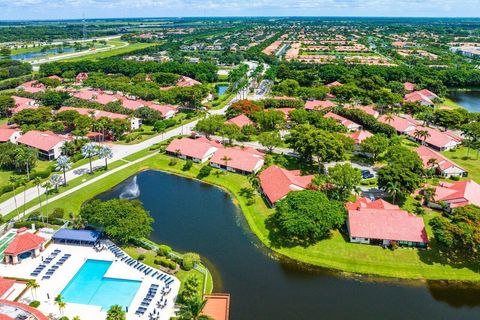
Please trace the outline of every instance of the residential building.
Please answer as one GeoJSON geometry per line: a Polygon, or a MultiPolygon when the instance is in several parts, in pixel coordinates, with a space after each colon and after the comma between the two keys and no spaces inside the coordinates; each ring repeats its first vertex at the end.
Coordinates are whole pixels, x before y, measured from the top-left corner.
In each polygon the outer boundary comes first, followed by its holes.
{"type": "Polygon", "coordinates": [[[421,158],[425,168],[434,168],[438,174],[444,177],[450,177],[454,176],[465,177],[468,175],[467,171],[452,161],[448,159],[439,153],[425,146],[421,146],[416,149],[417,153],[421,158]]]}
{"type": "Polygon", "coordinates": [[[230,119],[225,122],[227,124],[232,124],[236,125],[241,128],[242,128],[247,125],[254,125],[254,122],[249,119],[246,115],[242,114],[240,115],[230,119]]]}
{"type": "Polygon", "coordinates": [[[239,147],[228,147],[226,148],[219,148],[214,154],[210,161],[210,165],[213,167],[245,175],[258,172],[264,164],[264,157],[262,153],[252,148],[246,147],[243,148],[239,147]]]}
{"type": "Polygon", "coordinates": [[[337,105],[333,102],[328,100],[310,100],[305,102],[305,109],[308,110],[321,110],[333,107],[337,105]]]}
{"type": "Polygon", "coordinates": [[[24,231],[23,233],[16,235],[14,239],[12,240],[3,253],[4,257],[5,264],[16,264],[20,263],[24,259],[33,257],[37,257],[45,248],[46,239],[43,238],[27,231],[24,231]]]}
{"type": "Polygon", "coordinates": [[[334,81],[334,82],[328,84],[325,86],[330,88],[340,86],[344,85],[342,83],[338,81],[334,81]]]}
{"type": "Polygon", "coordinates": [[[345,127],[350,131],[354,131],[361,130],[362,128],[362,126],[348,119],[336,114],[332,112],[328,112],[328,113],[324,115],[324,118],[330,118],[335,120],[345,127]]]}
{"type": "Polygon", "coordinates": [[[147,103],[149,102],[145,103],[146,107],[157,111],[161,113],[163,119],[169,119],[175,116],[179,111],[179,110],[178,106],[176,106],[168,104],[162,104],[162,105],[154,103],[147,103]]]}
{"type": "Polygon", "coordinates": [[[406,82],[402,85],[404,86],[404,90],[410,92],[414,91],[415,89],[415,84],[414,84],[410,82],[406,82]]]}
{"type": "Polygon", "coordinates": [[[34,80],[23,83],[15,89],[31,93],[35,93],[42,92],[46,91],[46,86],[43,84],[35,80],[34,80]]]}
{"type": "Polygon", "coordinates": [[[398,134],[407,134],[410,132],[414,131],[416,127],[418,124],[418,122],[412,118],[405,118],[394,115],[391,116],[391,119],[388,115],[384,115],[380,117],[379,116],[379,121],[383,123],[387,124],[391,126],[396,130],[398,134]]]}
{"type": "Polygon", "coordinates": [[[0,143],[4,143],[8,142],[16,144],[18,139],[21,135],[21,131],[18,129],[4,128],[0,128],[0,143]]]}
{"type": "Polygon", "coordinates": [[[284,198],[290,191],[299,191],[308,188],[314,176],[310,175],[302,176],[299,170],[286,170],[275,165],[274,164],[261,172],[258,176],[260,183],[260,188],[261,192],[265,197],[270,206],[274,206],[276,202],[284,198]]]}
{"type": "Polygon", "coordinates": [[[61,149],[65,142],[66,141],[71,140],[71,138],[59,135],[56,134],[50,131],[41,131],[33,130],[27,132],[23,135],[17,139],[17,143],[25,145],[31,148],[37,149],[38,151],[39,158],[47,160],[53,160],[58,158],[62,154],[61,149]]]}
{"type": "Polygon", "coordinates": [[[141,119],[127,115],[115,113],[110,112],[96,109],[83,108],[69,107],[64,106],[59,109],[58,113],[70,110],[78,111],[77,112],[82,115],[89,116],[97,120],[101,118],[107,118],[112,120],[117,119],[127,120],[130,124],[130,130],[134,130],[139,129],[142,123],[141,119]]]}
{"type": "Polygon", "coordinates": [[[11,114],[15,114],[25,109],[35,109],[39,107],[39,105],[36,100],[28,98],[16,96],[12,96],[13,100],[14,98],[15,107],[10,109],[9,111],[11,114]]]}
{"type": "Polygon", "coordinates": [[[404,96],[404,100],[407,102],[417,102],[425,106],[433,106],[434,104],[433,100],[440,98],[437,95],[430,91],[426,89],[422,89],[422,90],[409,93],[404,96]]]}
{"type": "Polygon", "coordinates": [[[118,98],[112,95],[106,94],[100,91],[93,90],[87,89],[82,89],[78,91],[73,93],[73,96],[76,98],[89,101],[98,103],[104,105],[118,100],[118,98]]]}
{"type": "Polygon", "coordinates": [[[435,186],[435,194],[432,203],[429,203],[429,206],[438,208],[442,208],[441,203],[445,203],[449,210],[459,207],[469,205],[473,205],[480,206],[480,185],[472,180],[465,180],[452,183],[446,182],[442,182],[437,186],[435,186]]]}
{"type": "Polygon", "coordinates": [[[401,246],[425,248],[428,244],[428,238],[423,219],[408,212],[401,209],[397,206],[381,200],[372,201],[367,198],[362,198],[353,203],[347,203],[348,217],[347,224],[350,240],[354,243],[388,246],[394,242],[401,246]]]}
{"type": "Polygon", "coordinates": [[[366,139],[373,136],[373,134],[368,131],[364,130],[359,130],[349,134],[349,138],[350,137],[354,140],[356,145],[360,144],[362,142],[366,139]]]}
{"type": "Polygon", "coordinates": [[[196,80],[186,76],[183,76],[177,81],[176,86],[181,87],[188,87],[197,85],[201,85],[202,83],[196,80]]]}
{"type": "Polygon", "coordinates": [[[203,163],[207,161],[211,158],[221,145],[221,144],[207,139],[202,137],[197,139],[186,138],[176,139],[172,141],[166,149],[166,153],[172,156],[187,160],[191,160],[197,163],[203,163]]]}
{"type": "Polygon", "coordinates": [[[444,151],[452,149],[460,145],[463,139],[457,135],[452,133],[449,131],[443,131],[439,130],[439,129],[421,126],[416,126],[414,131],[408,131],[409,138],[422,144],[430,147],[438,151],[444,151]],[[419,136],[418,133],[422,131],[427,133],[426,137],[419,136]]]}

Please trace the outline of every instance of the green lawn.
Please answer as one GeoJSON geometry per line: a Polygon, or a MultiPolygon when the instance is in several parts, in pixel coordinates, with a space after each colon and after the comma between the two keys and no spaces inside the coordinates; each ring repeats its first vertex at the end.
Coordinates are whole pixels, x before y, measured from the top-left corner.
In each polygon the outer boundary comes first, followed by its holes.
{"type": "MultiPolygon", "coordinates": [[[[301,247],[285,248],[273,248],[277,253],[308,264],[355,273],[360,273],[391,277],[417,279],[480,281],[478,265],[471,262],[461,266],[450,264],[440,256],[433,240],[430,249],[422,250],[403,248],[393,251],[376,246],[363,245],[350,243],[340,232],[335,231],[329,239],[321,241],[314,245],[306,248],[301,247]]],[[[64,207],[67,212],[78,213],[82,203],[98,194],[111,188],[125,179],[139,171],[146,169],[155,169],[170,172],[191,178],[195,178],[201,166],[195,164],[189,172],[182,171],[184,161],[180,161],[174,166],[169,166],[170,157],[159,154],[108,177],[51,204],[52,207],[64,207]]],[[[232,193],[235,197],[235,203],[241,207],[251,229],[265,245],[270,246],[269,232],[266,226],[266,218],[274,211],[267,207],[262,199],[257,197],[255,204],[248,206],[245,199],[239,195],[241,187],[250,187],[247,177],[231,173],[222,173],[218,175],[212,174],[203,180],[206,182],[217,185],[232,193]]],[[[432,217],[430,213],[424,218],[428,221],[432,217]]]]}
{"type": "MultiPolygon", "coordinates": [[[[71,61],[92,60],[96,60],[100,59],[128,53],[137,50],[146,48],[157,44],[153,43],[134,43],[124,47],[96,53],[80,56],[62,60],[63,61],[71,61]]],[[[107,43],[115,45],[121,42],[119,41],[110,41],[107,43]]],[[[119,46],[121,45],[116,45],[119,46]]]]}
{"type": "Polygon", "coordinates": [[[448,98],[444,98],[443,104],[442,102],[441,104],[442,106],[446,106],[452,108],[463,108],[462,106],[452,100],[448,98]]]}
{"type": "Polygon", "coordinates": [[[464,147],[460,147],[453,150],[449,151],[442,152],[443,155],[459,165],[468,171],[468,177],[472,179],[478,183],[480,183],[480,157],[477,157],[476,151],[472,150],[468,151],[468,149],[464,147]],[[467,158],[467,153],[470,155],[467,158]]]}

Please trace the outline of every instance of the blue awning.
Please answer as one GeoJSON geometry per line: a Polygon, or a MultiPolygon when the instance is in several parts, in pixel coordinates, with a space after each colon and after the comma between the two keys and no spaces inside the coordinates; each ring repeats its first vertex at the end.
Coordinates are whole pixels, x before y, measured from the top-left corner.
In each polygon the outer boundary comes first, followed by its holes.
{"type": "Polygon", "coordinates": [[[64,229],[60,229],[53,235],[52,239],[55,241],[79,241],[93,243],[97,241],[101,237],[101,232],[97,231],[89,230],[78,230],[64,229]]]}

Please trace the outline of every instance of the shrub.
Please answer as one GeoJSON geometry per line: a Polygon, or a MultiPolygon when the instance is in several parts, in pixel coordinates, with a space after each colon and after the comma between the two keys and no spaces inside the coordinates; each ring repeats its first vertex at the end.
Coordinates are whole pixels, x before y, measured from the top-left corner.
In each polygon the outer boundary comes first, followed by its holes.
{"type": "Polygon", "coordinates": [[[137,259],[137,260],[141,261],[145,260],[146,256],[144,254],[140,254],[137,259]]]}
{"type": "Polygon", "coordinates": [[[197,178],[202,179],[210,175],[211,171],[212,171],[212,167],[208,165],[204,165],[200,170],[197,176],[197,178]]]}
{"type": "Polygon", "coordinates": [[[65,215],[65,210],[62,208],[54,208],[52,212],[49,216],[49,219],[63,219],[65,215]]]}
{"type": "Polygon", "coordinates": [[[175,158],[171,158],[168,165],[171,166],[175,166],[178,162],[179,161],[175,158]]]}
{"type": "Polygon", "coordinates": [[[157,257],[154,261],[154,262],[156,265],[160,265],[164,267],[168,268],[172,270],[176,269],[176,263],[173,261],[163,257],[157,257]]]}
{"type": "Polygon", "coordinates": [[[45,227],[45,224],[39,221],[31,222],[33,221],[18,221],[14,223],[14,228],[21,228],[23,227],[30,228],[32,224],[36,224],[35,225],[37,229],[45,227]]]}
{"type": "Polygon", "coordinates": [[[69,320],[69,318],[65,316],[61,316],[63,317],[59,318],[59,320],[69,320]]]}
{"type": "Polygon", "coordinates": [[[38,308],[40,304],[40,301],[36,300],[33,301],[28,305],[34,308],[38,308]]]}
{"type": "Polygon", "coordinates": [[[37,177],[44,179],[49,177],[52,171],[51,168],[47,168],[46,170],[41,171],[37,171],[33,172],[30,176],[31,179],[35,179],[37,177]]]}
{"type": "Polygon", "coordinates": [[[166,245],[159,245],[156,253],[157,253],[158,256],[167,256],[172,252],[172,248],[166,245]]]}
{"type": "Polygon", "coordinates": [[[191,270],[194,267],[195,263],[201,262],[200,261],[200,257],[198,254],[194,253],[185,253],[183,256],[182,264],[182,268],[187,271],[191,270]]]}
{"type": "Polygon", "coordinates": [[[192,168],[193,164],[193,161],[191,160],[187,160],[182,169],[182,171],[188,171],[192,168]]]}
{"type": "Polygon", "coordinates": [[[460,179],[460,177],[458,176],[451,176],[450,179],[454,181],[459,181],[460,179]]]}

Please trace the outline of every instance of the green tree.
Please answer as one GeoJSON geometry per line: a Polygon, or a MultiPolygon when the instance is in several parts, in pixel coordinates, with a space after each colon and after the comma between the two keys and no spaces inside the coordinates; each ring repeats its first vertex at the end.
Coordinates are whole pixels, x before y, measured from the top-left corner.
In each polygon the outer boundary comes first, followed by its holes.
{"type": "Polygon", "coordinates": [[[354,168],[348,163],[344,164],[337,164],[333,167],[329,169],[329,182],[335,185],[334,193],[333,194],[335,199],[343,201],[347,200],[351,193],[360,182],[362,178],[360,170],[354,168]]]}
{"type": "Polygon", "coordinates": [[[262,131],[270,131],[279,130],[283,128],[285,124],[285,117],[283,113],[279,111],[272,110],[259,112],[254,113],[253,116],[258,124],[262,131]]]}
{"type": "Polygon", "coordinates": [[[57,159],[56,170],[61,171],[63,172],[64,180],[63,178],[64,186],[68,185],[67,184],[66,173],[67,169],[68,171],[71,167],[71,162],[69,157],[64,155],[62,155],[57,159]]]}
{"type": "Polygon", "coordinates": [[[84,158],[88,158],[89,159],[90,169],[90,174],[92,174],[93,173],[92,160],[97,154],[98,156],[98,149],[96,144],[92,143],[87,143],[81,148],[81,152],[84,158]]]}
{"type": "Polygon", "coordinates": [[[360,150],[364,153],[370,154],[371,155],[374,162],[378,160],[379,155],[386,151],[389,145],[389,139],[383,134],[376,134],[364,140],[360,143],[360,150]]]}
{"type": "Polygon", "coordinates": [[[237,126],[238,125],[225,123],[221,127],[219,131],[222,136],[228,138],[229,142],[230,145],[233,141],[233,140],[238,139],[241,135],[241,128],[237,126]]]}
{"type": "Polygon", "coordinates": [[[204,308],[206,304],[206,300],[202,300],[197,298],[198,299],[195,299],[189,300],[181,305],[179,310],[178,317],[181,320],[196,320],[205,319],[205,318],[201,316],[201,313],[204,308]]]}
{"type": "Polygon", "coordinates": [[[107,201],[95,200],[83,206],[80,211],[80,216],[89,224],[103,228],[107,236],[121,243],[126,243],[133,239],[138,239],[148,236],[152,230],[151,224],[153,223],[153,219],[140,202],[136,200],[125,200],[116,199],[107,201]]]}
{"type": "Polygon", "coordinates": [[[36,299],[36,288],[37,290],[40,286],[36,280],[35,279],[31,279],[27,281],[27,289],[30,289],[32,293],[32,298],[35,299],[36,299]]]}
{"type": "Polygon", "coordinates": [[[258,136],[258,140],[261,145],[267,148],[268,152],[272,153],[274,149],[282,144],[282,139],[279,132],[277,131],[272,131],[270,132],[263,132],[258,136]]]}
{"type": "Polygon", "coordinates": [[[283,243],[293,245],[311,245],[327,237],[332,229],[338,228],[343,225],[346,216],[344,207],[342,203],[337,201],[328,199],[326,195],[319,191],[305,190],[290,193],[276,204],[276,210],[271,218],[273,223],[277,229],[278,236],[283,243]]]}
{"type": "Polygon", "coordinates": [[[224,124],[225,120],[224,116],[218,115],[213,115],[200,120],[199,120],[195,126],[194,130],[203,133],[207,137],[214,134],[220,130],[224,124]]]}
{"type": "Polygon", "coordinates": [[[13,98],[9,96],[4,95],[0,95],[0,116],[5,117],[9,114],[9,111],[10,109],[15,107],[15,102],[13,98]]]}
{"type": "Polygon", "coordinates": [[[112,305],[107,312],[107,315],[106,320],[125,320],[126,318],[126,313],[120,305],[112,305]]]}

